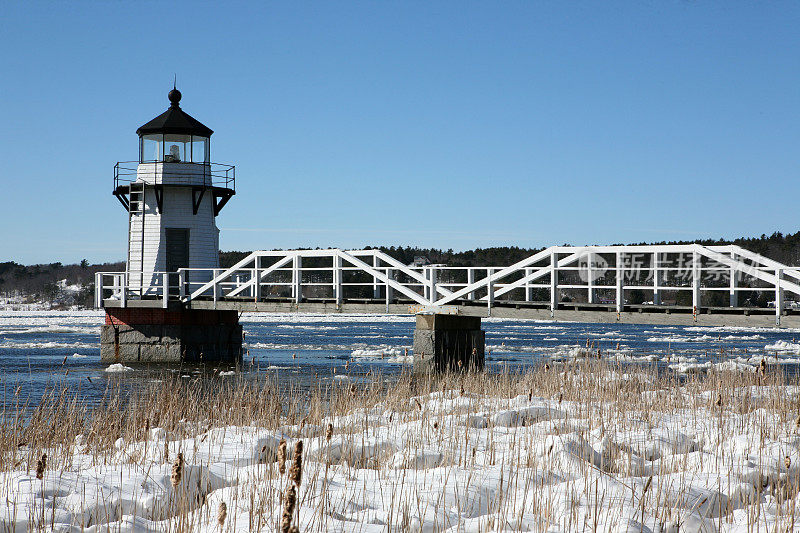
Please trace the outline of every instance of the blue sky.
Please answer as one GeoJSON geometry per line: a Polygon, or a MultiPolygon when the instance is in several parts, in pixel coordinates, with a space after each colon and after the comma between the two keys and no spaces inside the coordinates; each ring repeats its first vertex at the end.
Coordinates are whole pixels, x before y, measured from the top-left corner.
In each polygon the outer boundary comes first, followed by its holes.
{"type": "Polygon", "coordinates": [[[2,191],[0,260],[32,262],[124,260],[127,225],[126,214],[111,193],[114,162],[137,158],[136,128],[165,110],[175,72],[184,109],[213,129],[212,160],[237,165],[237,195],[218,217],[223,251],[320,246],[413,245],[460,249],[501,245],[597,244],[756,235],[800,230],[800,2],[435,2],[136,3],[16,2],[5,0],[0,18],[0,148],[2,191]]]}

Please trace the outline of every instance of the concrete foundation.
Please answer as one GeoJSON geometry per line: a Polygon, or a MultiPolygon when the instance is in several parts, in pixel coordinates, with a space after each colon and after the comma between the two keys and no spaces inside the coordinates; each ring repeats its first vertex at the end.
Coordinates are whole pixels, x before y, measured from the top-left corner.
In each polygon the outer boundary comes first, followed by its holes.
{"type": "Polygon", "coordinates": [[[101,361],[109,363],[166,363],[235,362],[240,360],[242,355],[242,328],[238,321],[238,313],[234,311],[150,309],[146,308],[106,308],[106,323],[101,328],[101,361]]]}
{"type": "Polygon", "coordinates": [[[413,346],[413,373],[445,372],[450,371],[482,370],[484,366],[485,340],[485,332],[480,329],[480,317],[441,314],[417,315],[413,346]]]}

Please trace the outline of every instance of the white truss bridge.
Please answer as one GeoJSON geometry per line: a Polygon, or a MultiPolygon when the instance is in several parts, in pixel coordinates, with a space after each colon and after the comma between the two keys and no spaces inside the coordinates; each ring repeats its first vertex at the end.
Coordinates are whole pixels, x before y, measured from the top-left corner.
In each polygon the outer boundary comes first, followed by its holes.
{"type": "Polygon", "coordinates": [[[227,269],[182,269],[173,273],[162,272],[146,273],[144,285],[139,272],[98,272],[96,279],[96,307],[181,307],[210,309],[267,310],[409,313],[427,311],[490,315],[498,308],[535,309],[540,317],[547,310],[552,318],[559,309],[618,313],[631,311],[693,314],[705,313],[774,314],[776,323],[793,314],[800,297],[800,270],[733,245],[709,246],[693,244],[685,245],[591,246],[553,246],[508,266],[469,267],[450,265],[409,266],[378,250],[316,250],[254,251],[227,269]],[[758,309],[753,302],[769,302],[758,309]]]}

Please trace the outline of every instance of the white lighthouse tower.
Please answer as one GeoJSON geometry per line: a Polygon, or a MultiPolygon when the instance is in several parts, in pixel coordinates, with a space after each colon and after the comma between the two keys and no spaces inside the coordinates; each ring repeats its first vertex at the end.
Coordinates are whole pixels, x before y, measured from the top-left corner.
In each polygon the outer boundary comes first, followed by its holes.
{"type": "MultiPolygon", "coordinates": [[[[169,291],[177,294],[179,287],[177,271],[181,269],[211,269],[219,267],[219,232],[215,220],[221,209],[235,193],[235,170],[233,166],[215,164],[210,162],[210,137],[214,132],[180,108],[181,92],[174,88],[167,94],[171,105],[165,112],[138,128],[139,144],[139,158],[137,162],[119,163],[115,166],[114,193],[129,213],[127,268],[128,287],[132,293],[145,297],[156,294],[164,285],[163,273],[168,273],[169,291]]],[[[187,284],[182,288],[189,290],[198,283],[210,280],[213,271],[187,271],[182,280],[187,284]]]]}

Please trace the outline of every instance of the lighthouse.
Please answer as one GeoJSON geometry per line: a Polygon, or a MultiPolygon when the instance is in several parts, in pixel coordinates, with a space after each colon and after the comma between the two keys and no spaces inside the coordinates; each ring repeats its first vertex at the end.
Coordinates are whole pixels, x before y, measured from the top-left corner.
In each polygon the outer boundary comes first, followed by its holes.
{"type": "Polygon", "coordinates": [[[182,93],[175,86],[168,94],[169,108],[136,130],[139,139],[137,160],[117,163],[114,168],[114,194],[127,212],[128,226],[126,268],[119,299],[105,302],[106,324],[102,329],[101,358],[106,361],[129,362],[227,361],[241,357],[241,328],[236,311],[190,308],[183,303],[182,297],[212,279],[219,264],[219,232],[215,220],[235,192],[235,167],[211,162],[211,129],[187,113],[180,105],[182,93]]]}
{"type": "Polygon", "coordinates": [[[173,290],[180,289],[178,282],[183,281],[188,289],[195,283],[209,281],[212,270],[188,270],[182,279],[177,273],[181,269],[213,269],[219,266],[219,232],[215,219],[225,204],[235,193],[235,170],[233,166],[210,163],[210,142],[213,131],[184,111],[180,106],[181,92],[174,88],[168,94],[170,104],[167,110],[137,129],[139,139],[138,162],[118,163],[115,168],[114,194],[128,213],[127,275],[129,288],[141,296],[155,293],[163,287],[162,273],[169,273],[168,283],[173,290]]]}

